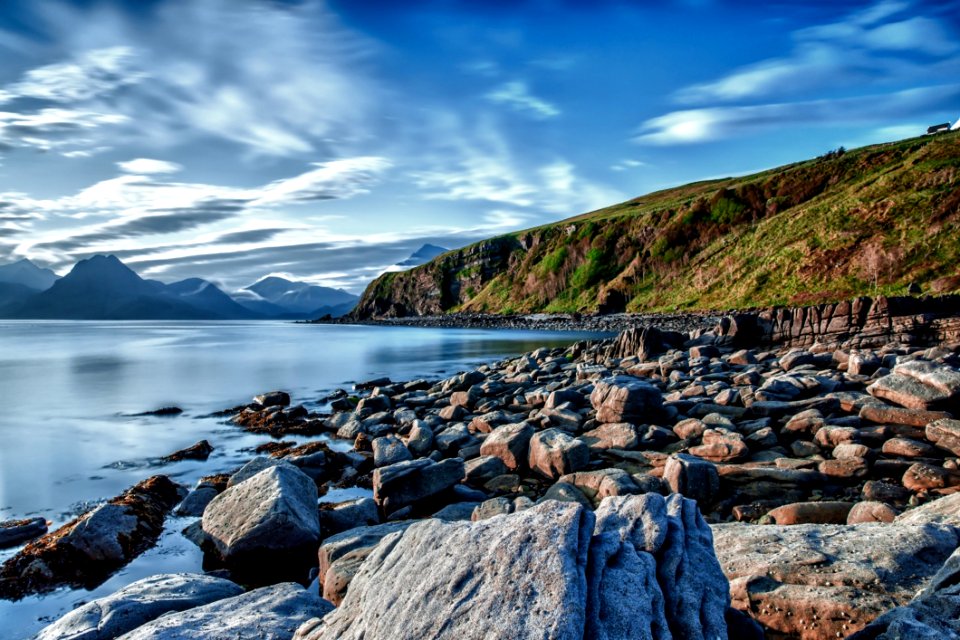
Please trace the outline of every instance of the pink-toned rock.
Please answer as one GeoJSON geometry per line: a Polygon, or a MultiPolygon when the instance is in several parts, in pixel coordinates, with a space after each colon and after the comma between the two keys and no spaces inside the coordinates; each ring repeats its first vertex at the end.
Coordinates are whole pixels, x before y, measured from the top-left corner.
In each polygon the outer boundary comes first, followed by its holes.
{"type": "Polygon", "coordinates": [[[821,524],[845,524],[849,513],[853,505],[847,502],[800,502],[781,506],[766,514],[775,520],[776,525],[821,524]]]}
{"type": "Polygon", "coordinates": [[[548,478],[555,478],[584,469],[589,464],[590,454],[589,447],[583,442],[558,429],[550,429],[534,434],[530,440],[528,461],[530,469],[548,478]]]}
{"type": "Polygon", "coordinates": [[[789,419],[782,429],[783,433],[790,433],[800,435],[806,434],[812,437],[826,424],[824,418],[819,410],[813,409],[798,413],[789,419]]]}
{"type": "Polygon", "coordinates": [[[704,432],[702,439],[703,444],[689,449],[689,454],[714,462],[736,462],[745,459],[749,454],[749,448],[740,434],[723,429],[709,429],[704,432]]]}
{"type": "Polygon", "coordinates": [[[509,470],[517,470],[526,463],[528,456],[528,451],[530,440],[535,432],[532,426],[526,423],[516,423],[497,427],[486,437],[481,446],[480,454],[484,456],[494,456],[500,458],[509,470]]]}
{"type": "Polygon", "coordinates": [[[859,435],[857,429],[852,427],[830,426],[826,426],[817,432],[814,438],[815,442],[825,448],[831,449],[842,443],[853,443],[857,442],[859,435]]]}
{"type": "Polygon", "coordinates": [[[673,427],[673,431],[680,439],[693,439],[702,437],[704,432],[708,429],[706,424],[700,420],[695,418],[690,418],[679,422],[673,427]]]}
{"type": "Polygon", "coordinates": [[[662,396],[659,389],[648,381],[627,376],[613,376],[596,382],[590,397],[591,404],[596,411],[597,422],[608,423],[631,422],[639,423],[649,422],[650,413],[658,413],[662,406],[662,396]]]}
{"type": "Polygon", "coordinates": [[[869,464],[867,460],[863,458],[846,458],[837,460],[825,460],[819,463],[817,468],[819,472],[831,478],[844,479],[858,479],[866,477],[869,471],[869,464]]]}
{"type": "Polygon", "coordinates": [[[873,501],[857,502],[850,511],[847,518],[846,524],[860,524],[876,522],[889,523],[894,521],[898,513],[895,509],[886,503],[873,501]]]}
{"type": "Polygon", "coordinates": [[[938,448],[949,452],[955,455],[960,455],[960,420],[948,419],[939,419],[927,425],[925,431],[926,439],[934,443],[938,448]]]}
{"type": "Polygon", "coordinates": [[[934,451],[934,447],[924,442],[906,438],[893,438],[884,442],[881,450],[883,454],[909,458],[924,457],[928,457],[932,455],[934,451]]]}
{"type": "Polygon", "coordinates": [[[960,476],[954,474],[943,468],[923,463],[915,463],[905,473],[902,480],[903,487],[915,492],[922,492],[960,485],[960,476]]]}
{"type": "Polygon", "coordinates": [[[838,460],[854,458],[868,458],[871,454],[871,449],[865,445],[849,442],[845,442],[835,446],[832,452],[833,457],[838,460]]]}
{"type": "Polygon", "coordinates": [[[862,407],[859,413],[861,419],[880,424],[896,424],[917,427],[921,428],[936,420],[953,417],[949,413],[940,411],[932,411],[916,410],[882,404],[876,402],[862,407]]]}

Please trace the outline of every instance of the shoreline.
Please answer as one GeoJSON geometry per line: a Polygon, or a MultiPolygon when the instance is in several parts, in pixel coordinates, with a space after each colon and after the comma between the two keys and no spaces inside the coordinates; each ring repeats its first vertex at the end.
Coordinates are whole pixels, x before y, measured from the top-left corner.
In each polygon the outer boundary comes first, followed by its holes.
{"type": "MultiPolygon", "coordinates": [[[[232,480],[206,478],[183,497],[194,522],[183,533],[217,560],[218,576],[258,582],[249,559],[230,559],[229,548],[213,544],[207,514],[254,478],[266,484],[275,476],[308,477],[323,494],[353,489],[372,491],[373,496],[321,506],[315,544],[320,548],[319,592],[338,606],[344,601],[359,562],[370,556],[384,533],[404,531],[412,522],[486,523],[496,515],[530,517],[557,499],[590,511],[603,509],[608,500],[636,496],[681,494],[700,507],[696,517],[713,527],[720,566],[739,566],[737,575],[767,575],[771,568],[749,554],[779,535],[785,550],[805,549],[809,543],[790,526],[848,527],[855,538],[865,523],[882,524],[897,539],[916,536],[909,523],[938,527],[960,527],[960,474],[959,447],[945,435],[960,412],[960,356],[956,347],[914,347],[889,341],[875,351],[820,347],[804,349],[765,345],[742,349],[716,317],[697,317],[697,325],[682,332],[667,327],[627,331],[612,339],[589,340],[497,360],[443,379],[367,380],[331,395],[325,411],[313,413],[293,404],[287,394],[271,393],[225,413],[236,428],[271,437],[232,480]],[[332,541],[357,527],[374,537],[344,566],[332,541]],[[288,439],[321,434],[336,438],[337,447],[288,439]],[[946,500],[952,506],[945,519],[923,505],[937,505],[946,500]]],[[[772,631],[785,632],[794,611],[763,589],[748,594],[763,605],[742,612],[772,631]]],[[[874,571],[850,546],[836,550],[826,568],[791,564],[796,588],[812,578],[812,571],[874,571]]],[[[859,629],[882,612],[865,594],[863,602],[843,603],[841,621],[823,626],[832,634],[855,618],[859,629]]],[[[876,570],[888,603],[906,605],[920,583],[876,570]]],[[[310,562],[295,554],[277,556],[263,540],[258,561],[285,567],[285,578],[305,575],[310,562]]],[[[916,577],[929,578],[950,555],[945,543],[927,556],[916,577]]],[[[826,611],[840,598],[827,590],[813,606],[826,611]]],[[[568,321],[523,316],[521,328],[568,321]]],[[[238,522],[236,512],[220,513],[225,522],[238,522]]],[[[881,545],[870,543],[868,553],[886,554],[881,545]]],[[[252,506],[235,500],[231,509],[242,511],[252,506]]],[[[378,324],[412,326],[403,320],[378,324]]],[[[475,322],[492,329],[483,316],[475,322]]]]}
{"type": "Polygon", "coordinates": [[[578,331],[608,333],[618,333],[627,329],[648,325],[667,330],[687,332],[699,329],[706,330],[713,328],[726,313],[718,312],[655,314],[550,314],[542,313],[509,315],[487,314],[456,314],[394,318],[380,318],[361,320],[346,318],[319,319],[303,322],[307,324],[353,325],[365,326],[399,326],[433,328],[510,329],[540,331],[578,331]]]}

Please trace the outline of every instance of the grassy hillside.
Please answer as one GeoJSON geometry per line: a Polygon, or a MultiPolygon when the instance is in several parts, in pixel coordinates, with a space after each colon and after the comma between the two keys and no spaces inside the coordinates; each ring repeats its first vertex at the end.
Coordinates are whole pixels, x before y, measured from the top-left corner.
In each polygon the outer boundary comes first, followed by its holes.
{"type": "Polygon", "coordinates": [[[460,311],[510,312],[641,311],[735,308],[830,301],[859,295],[904,293],[910,282],[920,285],[926,294],[960,290],[960,133],[949,133],[837,153],[744,177],[701,182],[657,192],[614,206],[544,226],[496,238],[442,256],[407,272],[382,276],[367,289],[356,313],[360,317],[460,311]]]}

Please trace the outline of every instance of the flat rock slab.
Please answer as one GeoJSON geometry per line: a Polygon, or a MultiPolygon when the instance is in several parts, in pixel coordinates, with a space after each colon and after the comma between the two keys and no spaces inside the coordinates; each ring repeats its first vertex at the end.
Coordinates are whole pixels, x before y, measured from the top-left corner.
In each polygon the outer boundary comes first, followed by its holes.
{"type": "Polygon", "coordinates": [[[236,596],[184,611],[164,615],[122,636],[122,640],[289,640],[302,623],[312,618],[321,618],[333,609],[332,605],[315,594],[294,583],[284,583],[258,589],[236,596]]]}
{"type": "Polygon", "coordinates": [[[0,522],[0,548],[14,546],[23,542],[37,537],[46,533],[48,529],[46,520],[41,517],[21,520],[12,520],[0,522]]]}
{"type": "Polygon", "coordinates": [[[957,530],[949,526],[892,524],[759,526],[740,524],[722,524],[712,526],[717,556],[729,581],[733,606],[754,618],[769,631],[805,640],[844,637],[862,628],[887,610],[907,603],[929,578],[934,575],[960,542],[957,530]]]}
{"type": "Polygon", "coordinates": [[[34,640],[110,640],[135,629],[169,612],[183,611],[242,594],[244,589],[230,581],[202,574],[159,574],[133,583],[110,595],[94,600],[75,609],[44,629],[36,636],[34,640]]]}
{"type": "Polygon", "coordinates": [[[960,492],[934,500],[900,514],[896,519],[897,523],[914,525],[923,524],[939,524],[960,527],[960,492]]]}
{"type": "Polygon", "coordinates": [[[388,514],[423,499],[437,494],[456,485],[464,476],[464,461],[460,458],[452,458],[438,462],[425,458],[401,462],[376,469],[373,475],[374,499],[384,512],[388,514]]]}

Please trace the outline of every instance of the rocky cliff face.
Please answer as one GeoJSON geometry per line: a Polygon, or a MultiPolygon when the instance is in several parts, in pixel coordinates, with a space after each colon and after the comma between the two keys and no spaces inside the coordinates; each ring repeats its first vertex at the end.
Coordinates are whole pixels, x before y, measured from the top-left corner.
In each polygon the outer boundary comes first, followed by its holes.
{"type": "Polygon", "coordinates": [[[772,344],[794,346],[809,346],[816,342],[826,345],[848,347],[873,347],[893,342],[919,346],[956,343],[960,340],[960,296],[952,295],[934,298],[892,297],[862,298],[836,303],[794,308],[770,308],[759,311],[736,314],[723,319],[717,330],[720,334],[731,338],[734,344],[772,344]]]}
{"type": "Polygon", "coordinates": [[[485,287],[498,275],[512,268],[524,251],[524,245],[512,235],[489,240],[445,255],[425,265],[403,272],[384,273],[368,287],[351,316],[362,319],[376,317],[401,317],[442,314],[466,302],[474,294],[485,287]]]}

